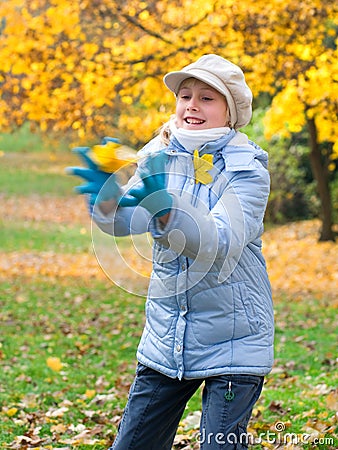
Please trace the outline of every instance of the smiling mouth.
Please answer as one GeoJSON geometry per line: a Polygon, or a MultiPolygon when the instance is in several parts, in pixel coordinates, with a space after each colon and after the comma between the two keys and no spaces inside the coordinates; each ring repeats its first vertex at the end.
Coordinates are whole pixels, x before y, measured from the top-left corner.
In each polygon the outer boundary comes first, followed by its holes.
{"type": "Polygon", "coordinates": [[[199,119],[190,117],[186,117],[185,119],[184,117],[184,120],[187,124],[192,125],[199,125],[204,123],[206,121],[199,119]]]}

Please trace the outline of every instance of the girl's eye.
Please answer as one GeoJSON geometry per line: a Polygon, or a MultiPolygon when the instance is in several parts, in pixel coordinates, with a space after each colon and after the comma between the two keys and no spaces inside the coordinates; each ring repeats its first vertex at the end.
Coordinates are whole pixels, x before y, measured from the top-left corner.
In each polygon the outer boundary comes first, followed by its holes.
{"type": "Polygon", "coordinates": [[[210,97],[203,97],[202,99],[205,101],[211,101],[214,100],[210,97]]]}

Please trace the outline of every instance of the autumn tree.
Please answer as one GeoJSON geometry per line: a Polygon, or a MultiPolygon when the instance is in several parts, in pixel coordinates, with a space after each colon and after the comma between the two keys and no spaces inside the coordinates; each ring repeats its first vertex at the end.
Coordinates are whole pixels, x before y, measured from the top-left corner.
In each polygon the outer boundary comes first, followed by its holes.
{"type": "Polygon", "coordinates": [[[273,100],[265,121],[267,137],[280,134],[289,136],[307,127],[308,131],[312,170],[317,183],[323,211],[323,225],[321,239],[333,239],[331,206],[328,179],[338,153],[337,138],[337,82],[333,74],[337,74],[336,40],[337,32],[337,12],[331,0],[272,1],[250,0],[239,2],[232,0],[184,0],[180,1],[128,0],[124,2],[109,0],[8,0],[0,4],[1,25],[0,30],[0,126],[1,130],[12,129],[27,121],[34,127],[51,134],[68,134],[79,142],[101,137],[106,134],[114,134],[138,147],[148,140],[159,126],[168,119],[174,107],[172,94],[163,87],[162,77],[167,71],[177,69],[206,53],[217,53],[239,64],[245,72],[256,97],[265,92],[273,100]]]}
{"type": "MultiPolygon", "coordinates": [[[[244,20],[244,28],[255,44],[247,52],[248,57],[257,62],[266,75],[273,79],[268,90],[273,98],[271,107],[265,118],[266,137],[271,137],[276,134],[288,137],[306,128],[309,141],[311,168],[317,187],[321,203],[322,227],[320,240],[334,240],[332,212],[329,184],[331,173],[335,168],[335,161],[338,157],[338,130],[337,126],[338,100],[338,63],[336,43],[337,39],[337,11],[333,2],[325,1],[304,0],[300,2],[282,2],[277,12],[273,4],[266,5],[263,16],[259,11],[255,12],[249,7],[249,13],[244,20]],[[258,27],[252,25],[258,23],[258,27]]],[[[253,78],[252,82],[259,93],[267,90],[263,87],[267,77],[259,76],[251,63],[253,78]]],[[[243,20],[239,23],[235,23],[234,27],[243,27],[243,20]]]]}
{"type": "Polygon", "coordinates": [[[144,2],[134,1],[120,2],[108,0],[40,0],[24,1],[10,0],[0,5],[0,16],[3,17],[0,41],[0,57],[4,63],[0,69],[1,92],[1,109],[0,126],[3,130],[19,126],[26,121],[46,132],[53,133],[75,131],[78,139],[88,140],[94,136],[100,137],[110,129],[123,136],[129,133],[129,139],[136,145],[143,143],[168,114],[165,106],[172,103],[172,95],[164,89],[161,78],[169,66],[190,62],[189,54],[194,48],[197,55],[204,43],[199,39],[191,46],[191,34],[207,16],[212,8],[207,5],[200,9],[190,1],[192,15],[182,15],[181,2],[171,2],[169,9],[166,2],[144,2]],[[182,43],[181,51],[177,51],[180,39],[182,43]]]}

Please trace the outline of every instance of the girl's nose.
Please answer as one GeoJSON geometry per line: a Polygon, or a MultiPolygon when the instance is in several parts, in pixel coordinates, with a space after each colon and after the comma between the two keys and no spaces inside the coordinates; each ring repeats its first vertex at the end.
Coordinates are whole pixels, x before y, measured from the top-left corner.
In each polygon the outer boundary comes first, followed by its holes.
{"type": "Polygon", "coordinates": [[[198,105],[194,98],[192,97],[188,103],[186,109],[189,111],[197,111],[198,109],[198,105]]]}
{"type": "Polygon", "coordinates": [[[196,105],[192,104],[190,105],[188,105],[187,108],[188,111],[197,111],[198,109],[198,107],[196,105]]]}

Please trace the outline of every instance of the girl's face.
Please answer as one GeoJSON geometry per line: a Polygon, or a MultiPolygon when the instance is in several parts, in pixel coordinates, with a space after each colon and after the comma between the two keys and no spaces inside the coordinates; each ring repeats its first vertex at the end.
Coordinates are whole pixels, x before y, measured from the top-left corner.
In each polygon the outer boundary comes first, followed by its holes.
{"type": "Polygon", "coordinates": [[[205,83],[194,78],[190,78],[182,82],[177,95],[176,112],[176,127],[190,130],[200,130],[228,126],[230,118],[228,110],[228,106],[225,97],[219,92],[205,83]]]}

